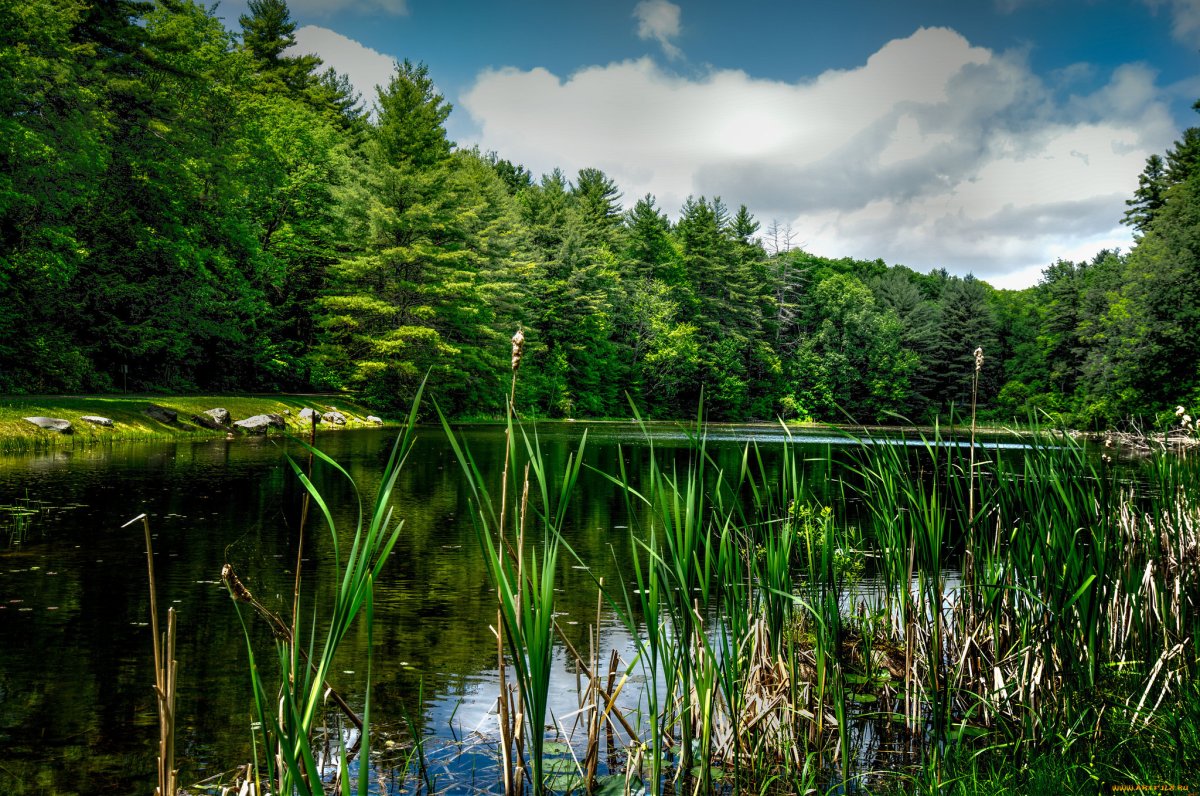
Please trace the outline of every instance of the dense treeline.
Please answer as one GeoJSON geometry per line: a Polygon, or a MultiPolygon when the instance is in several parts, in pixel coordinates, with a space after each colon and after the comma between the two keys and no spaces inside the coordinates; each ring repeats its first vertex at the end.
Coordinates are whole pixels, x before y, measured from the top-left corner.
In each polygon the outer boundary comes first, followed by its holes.
{"type": "Polygon", "coordinates": [[[518,400],[525,409],[553,416],[627,416],[626,393],[654,416],[693,412],[702,389],[714,417],[885,420],[893,413],[920,420],[970,400],[975,347],[988,355],[979,386],[980,404],[1001,419],[1041,409],[1080,424],[1109,424],[1200,401],[1200,373],[1189,336],[1200,318],[1200,130],[1190,129],[1166,156],[1150,158],[1126,219],[1139,233],[1132,252],[1100,252],[1091,262],[1050,264],[1037,287],[1014,293],[940,270],[925,275],[879,261],[831,260],[792,247],[788,230],[762,228],[747,210],[709,197],[691,197],[673,222],[651,195],[629,201],[601,170],[535,175],[494,154],[457,148],[444,129],[450,110],[424,66],[403,61],[368,109],[344,77],[291,50],[295,26],[283,0],[252,0],[236,37],[209,10],[184,0],[0,0],[0,392],[348,388],[381,405],[403,404],[426,372],[442,405],[459,414],[499,414],[509,381],[507,339],[520,324],[529,340],[518,400]]]}

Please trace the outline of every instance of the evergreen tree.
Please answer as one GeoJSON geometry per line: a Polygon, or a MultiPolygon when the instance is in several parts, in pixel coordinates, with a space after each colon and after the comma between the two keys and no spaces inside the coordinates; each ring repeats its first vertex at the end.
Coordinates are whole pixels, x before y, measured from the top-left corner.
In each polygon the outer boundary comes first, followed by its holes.
{"type": "Polygon", "coordinates": [[[265,79],[275,82],[284,89],[298,95],[304,92],[314,81],[314,74],[322,61],[314,55],[285,55],[287,51],[296,44],[295,34],[296,26],[285,0],[249,0],[248,6],[250,13],[240,16],[239,20],[242,30],[242,43],[253,59],[258,69],[265,79]]]}
{"type": "Polygon", "coordinates": [[[937,305],[925,298],[907,269],[893,268],[881,277],[874,278],[870,284],[878,306],[894,315],[898,323],[900,347],[914,355],[916,364],[910,378],[912,396],[906,405],[894,407],[898,411],[907,412],[915,419],[924,416],[930,406],[939,402],[932,366],[939,338],[937,305]]]}
{"type": "Polygon", "coordinates": [[[989,297],[989,288],[969,274],[966,278],[950,277],[942,289],[938,309],[939,334],[932,353],[931,369],[942,409],[956,404],[959,411],[970,402],[975,363],[974,350],[981,347],[985,356],[985,364],[980,376],[978,401],[983,406],[997,393],[1001,381],[998,354],[998,325],[989,297]]]}
{"type": "Polygon", "coordinates": [[[582,220],[584,228],[595,244],[607,246],[611,252],[617,249],[622,217],[622,209],[619,203],[621,195],[614,182],[601,171],[593,168],[581,169],[570,192],[582,220]]]}
{"type": "Polygon", "coordinates": [[[1131,208],[1124,213],[1123,222],[1141,233],[1146,232],[1165,202],[1165,195],[1167,186],[1166,167],[1162,158],[1157,154],[1152,154],[1147,160],[1145,168],[1139,178],[1139,186],[1135,193],[1134,198],[1126,201],[1126,205],[1131,208]]]}
{"type": "Polygon", "coordinates": [[[431,371],[434,390],[449,410],[503,410],[502,339],[497,331],[490,284],[505,256],[505,229],[514,222],[507,195],[498,177],[469,156],[454,158],[442,124],[451,109],[429,79],[426,67],[404,61],[378,98],[379,119],[368,147],[370,170],[366,193],[358,199],[354,232],[368,243],[362,254],[344,259],[335,268],[337,287],[324,301],[324,327],[333,346],[326,359],[331,369],[340,369],[348,383],[363,390],[371,399],[389,404],[403,404],[427,371],[431,371]]]}

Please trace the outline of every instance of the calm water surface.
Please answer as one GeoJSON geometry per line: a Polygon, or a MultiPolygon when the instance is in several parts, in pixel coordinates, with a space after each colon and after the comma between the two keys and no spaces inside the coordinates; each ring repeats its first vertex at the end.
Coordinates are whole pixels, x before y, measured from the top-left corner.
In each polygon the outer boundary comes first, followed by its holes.
{"type": "MultiPolygon", "coordinates": [[[[178,610],[178,762],[188,785],[250,760],[251,699],[242,631],[218,575],[228,561],[263,604],[287,616],[290,604],[301,491],[283,456],[289,451],[302,461],[302,451],[282,440],[242,439],[166,444],[139,444],[0,458],[0,506],[18,503],[35,508],[24,544],[8,545],[8,533],[0,533],[0,794],[89,794],[149,792],[153,786],[157,734],[142,524],[120,526],[143,511],[149,515],[154,536],[160,608],[178,610]]],[[[373,709],[376,726],[398,733],[405,713],[416,718],[425,734],[460,739],[495,726],[489,712],[495,693],[494,599],[467,511],[467,491],[441,429],[425,427],[397,486],[394,504],[405,529],[377,587],[373,709]]],[[[628,561],[630,524],[623,499],[602,475],[585,468],[578,498],[574,499],[566,538],[581,560],[560,556],[560,620],[582,652],[597,608],[593,575],[615,579],[628,561]]],[[[553,472],[576,446],[585,427],[590,431],[585,461],[600,472],[617,473],[620,455],[635,479],[647,462],[643,435],[630,424],[546,423],[537,430],[553,472]]],[[[390,432],[357,431],[321,435],[317,444],[352,474],[364,496],[373,495],[394,436],[390,432]]],[[[769,461],[785,438],[778,426],[714,426],[708,439],[720,462],[734,469],[746,442],[761,444],[769,461]]],[[[306,537],[303,567],[307,594],[327,599],[332,592],[332,547],[328,530],[313,517],[306,537]]],[[[461,432],[482,469],[498,485],[503,456],[503,430],[494,426],[465,426],[461,432]]],[[[355,705],[362,703],[365,633],[344,642],[344,662],[332,680],[355,705]]],[[[334,511],[343,538],[353,534],[353,494],[342,477],[319,468],[314,479],[334,511]]],[[[811,454],[809,476],[816,485],[833,479],[824,454],[846,449],[846,438],[816,433],[797,438],[811,454]]],[[[560,652],[552,711],[566,717],[575,707],[575,673],[560,652]]],[[[679,426],[655,425],[652,432],[659,449],[684,451],[688,436],[679,426]]],[[[603,648],[628,649],[628,639],[606,611],[603,648]]],[[[262,622],[253,623],[261,651],[270,650],[270,635],[262,622]]]]}

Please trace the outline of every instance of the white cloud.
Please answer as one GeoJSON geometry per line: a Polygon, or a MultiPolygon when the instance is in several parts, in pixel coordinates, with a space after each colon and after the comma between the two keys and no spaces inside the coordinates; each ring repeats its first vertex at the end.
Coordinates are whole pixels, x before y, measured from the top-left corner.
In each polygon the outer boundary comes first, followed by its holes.
{"type": "Polygon", "coordinates": [[[348,76],[355,89],[362,97],[367,108],[371,107],[377,97],[376,86],[386,86],[395,72],[396,59],[392,56],[371,49],[354,40],[327,28],[307,24],[295,31],[296,43],[289,51],[317,55],[324,61],[325,65],[334,68],[337,72],[348,76]]]}
{"type": "Polygon", "coordinates": [[[681,8],[668,0],[641,0],[634,9],[633,16],[638,22],[638,37],[644,40],[656,39],[666,55],[671,58],[677,58],[682,54],[672,40],[680,34],[681,8]]]}
{"type": "Polygon", "coordinates": [[[381,12],[393,15],[404,15],[408,14],[407,0],[290,0],[288,4],[292,11],[302,13],[306,16],[318,16],[329,17],[336,13],[355,12],[366,14],[381,12]]]}
{"type": "Polygon", "coordinates": [[[1141,66],[1120,67],[1100,90],[1063,99],[1031,71],[1023,56],[974,47],[952,29],[921,29],[908,38],[888,42],[857,69],[828,71],[811,80],[794,83],[757,79],[739,71],[714,69],[695,78],[662,70],[648,58],[586,68],[564,79],[542,69],[484,71],[459,103],[480,126],[480,144],[539,172],[595,166],[606,171],[630,198],[653,192],[667,211],[675,211],[689,194],[721,195],[730,205],[745,203],[765,224],[774,218],[791,222],[802,245],[819,254],[886,259],[923,270],[939,267],[1001,281],[1005,274],[1024,273],[1029,281],[1058,256],[1130,243],[1128,233],[1118,224],[1147,156],[1169,144],[1176,129],[1153,73],[1141,66]]]}
{"type": "Polygon", "coordinates": [[[1172,33],[1175,39],[1189,45],[1194,45],[1200,42],[1200,0],[1143,0],[1147,5],[1157,12],[1159,8],[1166,7],[1172,18],[1172,33]]]}

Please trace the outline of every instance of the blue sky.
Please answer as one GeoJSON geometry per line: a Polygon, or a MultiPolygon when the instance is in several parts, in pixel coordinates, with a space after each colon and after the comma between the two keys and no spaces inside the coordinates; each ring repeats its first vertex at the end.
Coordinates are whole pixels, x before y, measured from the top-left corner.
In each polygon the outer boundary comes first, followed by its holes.
{"type": "MultiPolygon", "coordinates": [[[[826,256],[878,257],[923,271],[942,266],[955,273],[973,272],[999,286],[1026,287],[1056,258],[1083,259],[1105,246],[1130,246],[1129,231],[1118,223],[1147,155],[1164,150],[1195,117],[1190,105],[1200,96],[1200,0],[848,0],[844,2],[690,2],[686,0],[574,0],[484,3],[422,0],[296,0],[291,5],[300,49],[315,52],[371,96],[398,58],[424,62],[454,110],[448,125],[453,140],[500,153],[539,174],[559,166],[569,175],[593,165],[616,179],[628,204],[650,192],[672,216],[688,195],[719,195],[730,205],[746,204],[762,222],[790,226],[794,244],[826,256]]],[[[233,29],[245,5],[231,1],[218,9],[233,29]]]]}

